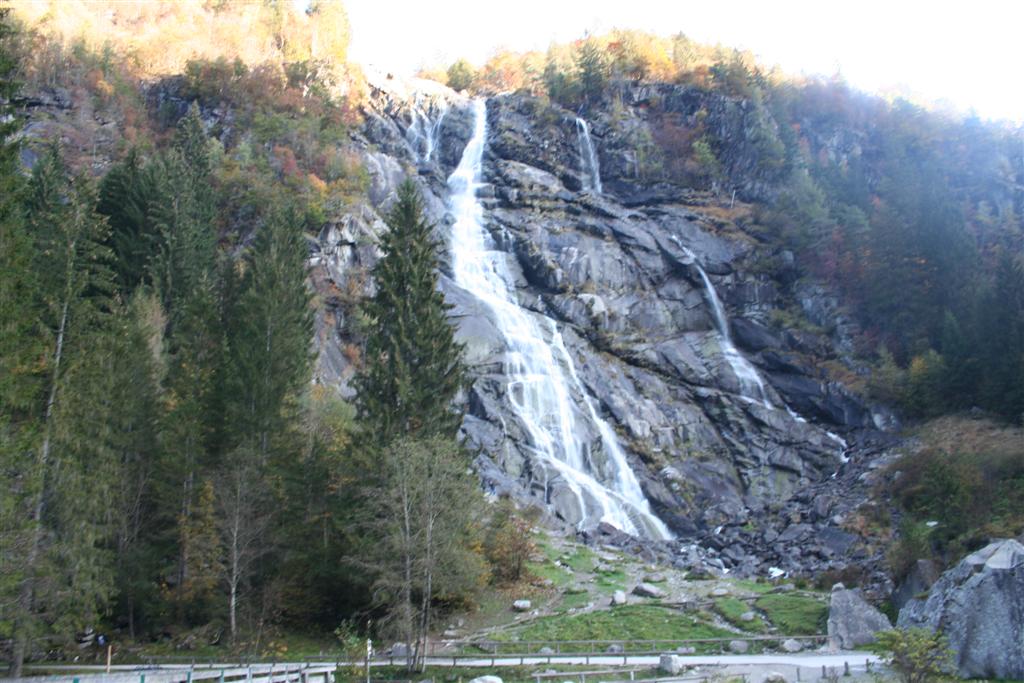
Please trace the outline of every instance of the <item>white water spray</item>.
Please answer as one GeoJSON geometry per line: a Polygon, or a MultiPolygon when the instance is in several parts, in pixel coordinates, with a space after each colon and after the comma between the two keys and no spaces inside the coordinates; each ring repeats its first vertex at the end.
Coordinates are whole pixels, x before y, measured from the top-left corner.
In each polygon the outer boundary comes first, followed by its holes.
{"type": "Polygon", "coordinates": [[[583,189],[600,194],[603,192],[600,176],[599,163],[587,123],[584,119],[577,117],[575,120],[577,129],[578,141],[581,167],[583,172],[583,189]]]}
{"type": "Polygon", "coordinates": [[[652,513],[610,425],[601,418],[576,373],[574,363],[554,320],[528,311],[517,304],[507,253],[497,250],[483,225],[483,209],[474,192],[481,183],[483,153],[486,141],[486,102],[479,100],[473,103],[474,129],[459,164],[448,180],[451,213],[455,218],[451,238],[453,275],[456,283],[488,307],[505,342],[504,373],[507,378],[506,397],[527,432],[530,447],[545,465],[559,474],[575,498],[581,529],[603,520],[631,534],[660,538],[673,537],[663,522],[652,513]],[[589,431],[588,423],[596,428],[605,458],[603,463],[594,462],[591,444],[580,438],[589,431]]]}
{"type": "Polygon", "coordinates": [[[448,109],[447,102],[438,104],[439,113],[434,117],[430,117],[426,111],[421,107],[419,101],[415,101],[411,109],[411,123],[406,129],[406,139],[419,162],[426,163],[430,162],[437,148],[440,136],[441,125],[448,109]]]}

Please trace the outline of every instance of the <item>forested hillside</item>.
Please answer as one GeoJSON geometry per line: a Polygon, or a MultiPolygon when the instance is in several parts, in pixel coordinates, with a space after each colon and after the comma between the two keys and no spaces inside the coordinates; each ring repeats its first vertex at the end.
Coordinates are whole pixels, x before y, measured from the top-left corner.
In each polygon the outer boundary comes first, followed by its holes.
{"type": "MultiPolygon", "coordinates": [[[[460,517],[436,517],[438,542],[466,533],[475,495],[448,419],[445,427],[411,423],[378,431],[394,407],[383,395],[359,414],[330,388],[312,385],[314,296],[306,280],[310,235],[366,181],[339,141],[358,120],[345,88],[344,16],[337,4],[325,1],[303,15],[269,5],[140,4],[136,17],[84,3],[54,3],[33,30],[18,21],[41,9],[34,2],[3,16],[3,94],[7,119],[3,130],[2,317],[0,459],[5,484],[0,515],[0,634],[10,646],[15,673],[24,659],[67,644],[85,629],[113,629],[129,642],[169,636],[175,641],[199,626],[199,640],[258,653],[272,647],[281,626],[328,634],[347,619],[360,628],[367,613],[383,618],[394,603],[411,607],[422,592],[396,563],[413,550],[389,544],[398,478],[460,501],[460,517]],[[211,34],[200,42],[214,54],[175,42],[173,33],[185,19],[207,26],[211,34]],[[198,105],[230,110],[231,129],[212,139],[198,105]],[[173,100],[147,90],[153,76],[180,73],[172,78],[173,100]],[[60,31],[85,16],[101,25],[61,39],[60,31]],[[34,106],[57,112],[57,120],[33,118],[34,106]],[[385,452],[386,435],[411,437],[385,452]],[[425,471],[441,458],[441,473],[425,471]]],[[[486,572],[482,554],[464,559],[461,579],[448,552],[434,590],[465,600],[486,572]]],[[[444,414],[460,379],[456,373],[442,392],[429,393],[434,412],[444,414]]],[[[384,370],[366,375],[367,398],[393,379],[384,370]]],[[[394,219],[423,228],[414,203],[394,219]]],[[[436,267],[433,242],[421,244],[428,274],[436,267]]]]}
{"type": "Polygon", "coordinates": [[[370,84],[346,56],[348,24],[337,0],[316,0],[301,12],[289,2],[74,2],[20,2],[0,16],[0,642],[13,667],[69,646],[86,629],[112,633],[129,647],[217,648],[236,653],[278,653],[285,634],[309,634],[350,647],[366,634],[410,644],[410,667],[445,615],[472,611],[494,586],[547,585],[527,571],[534,523],[595,543],[608,542],[702,576],[712,573],[858,581],[881,596],[923,557],[949,563],[993,537],[1024,533],[1024,232],[1024,144],[1018,129],[858,93],[838,80],[801,80],[759,67],[748,54],[624,30],[525,55],[501,52],[480,68],[462,60],[429,76],[477,100],[435,85],[403,94],[398,83],[370,84]],[[544,351],[570,390],[523,419],[531,356],[544,351]],[[571,440],[591,482],[547,461],[571,440]],[[511,349],[498,341],[532,325],[544,344],[511,349]],[[454,231],[481,232],[479,250],[456,253],[454,231]],[[478,281],[465,254],[499,260],[478,281]]]}

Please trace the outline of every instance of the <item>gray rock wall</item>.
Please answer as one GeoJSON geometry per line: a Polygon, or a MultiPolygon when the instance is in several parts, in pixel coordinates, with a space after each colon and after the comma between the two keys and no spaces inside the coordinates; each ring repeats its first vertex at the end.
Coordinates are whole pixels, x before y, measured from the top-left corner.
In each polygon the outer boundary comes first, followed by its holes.
{"type": "Polygon", "coordinates": [[[970,555],[938,578],[925,598],[918,597],[909,601],[899,612],[898,627],[922,627],[939,631],[946,635],[955,654],[959,672],[963,677],[1017,680],[1024,679],[1024,545],[1015,540],[999,540],[970,555]]]}
{"type": "MultiPolygon", "coordinates": [[[[581,191],[575,115],[519,95],[489,100],[485,184],[478,194],[485,205],[487,226],[497,246],[509,254],[520,304],[557,320],[581,381],[618,433],[632,467],[657,513],[678,531],[699,534],[766,514],[803,488],[831,475],[841,466],[841,449],[816,420],[837,431],[868,425],[871,413],[852,395],[808,365],[809,347],[824,355],[833,354],[830,338],[770,328],[767,313],[780,303],[780,284],[747,268],[759,248],[749,237],[702,213],[687,187],[644,187],[620,161],[629,156],[620,129],[646,124],[632,109],[618,125],[603,115],[592,124],[602,170],[609,172],[609,190],[602,197],[581,191]],[[725,359],[703,283],[688,250],[697,256],[726,305],[738,345],[766,379],[772,408],[741,398],[738,377],[725,359]],[[784,409],[787,404],[808,415],[807,422],[784,409]]],[[[353,292],[373,286],[364,279],[375,260],[382,215],[403,177],[416,179],[440,239],[446,237],[445,179],[458,162],[471,122],[458,95],[440,93],[425,101],[385,87],[374,91],[364,130],[355,138],[370,176],[369,202],[355,207],[323,232],[313,250],[314,280],[326,303],[320,317],[318,379],[345,387],[353,371],[346,352],[357,342],[350,325],[353,292]],[[447,105],[437,153],[428,164],[419,158],[406,133],[414,103],[429,113],[447,105]]],[[[505,399],[500,340],[487,313],[472,296],[441,277],[473,372],[463,431],[470,444],[480,449],[478,468],[488,490],[540,500],[571,525],[577,519],[546,481],[549,473],[534,460],[528,441],[505,399]]],[[[759,563],[739,540],[726,564],[756,569],[759,563]]],[[[738,152],[736,170],[747,163],[738,152]]],[[[751,187],[767,180],[757,173],[751,187]]]]}

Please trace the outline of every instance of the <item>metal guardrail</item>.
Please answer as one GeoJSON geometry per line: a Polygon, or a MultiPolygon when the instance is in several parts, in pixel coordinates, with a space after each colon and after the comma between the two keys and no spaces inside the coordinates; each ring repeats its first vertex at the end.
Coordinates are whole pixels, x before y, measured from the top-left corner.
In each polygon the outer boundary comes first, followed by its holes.
{"type": "Polygon", "coordinates": [[[68,672],[55,675],[46,675],[15,679],[0,679],[4,683],[196,683],[203,681],[222,683],[334,683],[336,664],[283,663],[243,665],[235,667],[222,665],[145,666],[125,665],[111,666],[45,665],[31,665],[31,669],[44,672],[61,671],[68,672]]]}
{"type": "MultiPolygon", "coordinates": [[[[445,640],[428,642],[424,656],[434,659],[452,660],[452,666],[458,666],[458,660],[491,657],[497,659],[571,656],[576,657],[593,657],[651,655],[679,653],[680,649],[693,648],[697,654],[730,654],[729,644],[734,641],[748,642],[752,650],[773,646],[780,647],[785,640],[793,640],[805,644],[805,648],[827,643],[827,636],[818,634],[801,636],[777,635],[742,636],[738,634],[727,638],[580,640],[548,640],[544,641],[500,640],[445,640]]],[[[167,655],[141,658],[139,666],[169,664],[201,667],[194,657],[167,655]]],[[[332,664],[346,666],[348,657],[343,653],[327,653],[303,657],[307,664],[332,664]]],[[[407,660],[405,655],[378,651],[370,658],[373,665],[401,665],[407,660]]],[[[238,667],[272,664],[277,664],[276,658],[252,656],[239,658],[238,667]]],[[[350,664],[363,665],[365,659],[350,664]]]]}

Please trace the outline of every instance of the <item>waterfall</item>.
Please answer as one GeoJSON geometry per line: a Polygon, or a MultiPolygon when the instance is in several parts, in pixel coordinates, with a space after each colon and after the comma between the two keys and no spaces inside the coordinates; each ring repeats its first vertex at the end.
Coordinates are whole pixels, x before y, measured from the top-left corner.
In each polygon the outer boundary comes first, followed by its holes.
{"type": "Polygon", "coordinates": [[[506,398],[523,425],[535,455],[545,464],[545,477],[551,469],[562,477],[578,508],[581,529],[603,520],[630,534],[660,538],[672,538],[670,531],[651,511],[610,425],[599,416],[592,400],[576,374],[575,365],[554,320],[525,310],[517,304],[513,279],[508,262],[509,255],[496,249],[483,224],[483,209],[475,194],[481,182],[483,153],[486,141],[486,104],[482,99],[473,102],[474,128],[457,168],[448,179],[451,212],[455,219],[451,236],[453,280],[492,310],[495,323],[505,342],[503,371],[507,379],[506,398]],[[580,436],[589,432],[595,427],[606,460],[602,463],[595,462],[590,444],[580,436]]]}
{"type": "Polygon", "coordinates": [[[588,125],[584,119],[579,117],[575,119],[577,130],[581,168],[583,172],[582,177],[584,190],[602,194],[602,188],[598,160],[588,125]]]}
{"type": "Polygon", "coordinates": [[[432,119],[420,106],[418,99],[411,108],[410,115],[411,121],[406,130],[406,139],[412,149],[417,160],[423,163],[430,162],[439,142],[441,126],[448,109],[447,103],[438,104],[439,111],[438,115],[432,119]]]}
{"type": "Polygon", "coordinates": [[[712,308],[721,349],[724,357],[733,371],[739,383],[742,397],[754,401],[760,401],[767,408],[773,408],[762,379],[754,366],[738,350],[733,343],[727,317],[724,308],[710,279],[693,252],[680,243],[677,239],[673,238],[676,243],[693,261],[703,281],[707,299],[712,308]]]}

